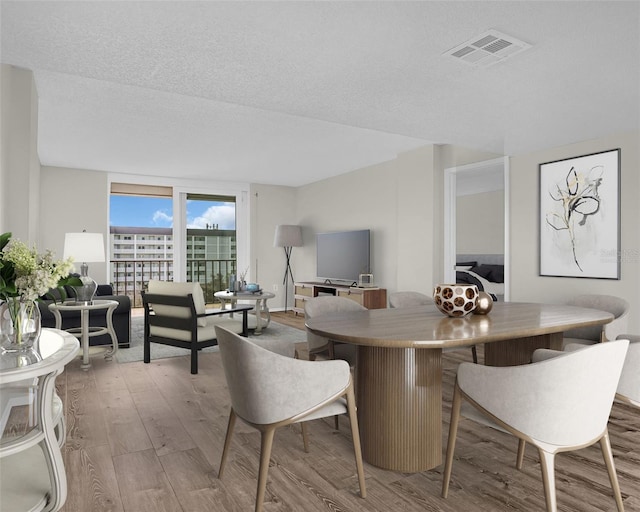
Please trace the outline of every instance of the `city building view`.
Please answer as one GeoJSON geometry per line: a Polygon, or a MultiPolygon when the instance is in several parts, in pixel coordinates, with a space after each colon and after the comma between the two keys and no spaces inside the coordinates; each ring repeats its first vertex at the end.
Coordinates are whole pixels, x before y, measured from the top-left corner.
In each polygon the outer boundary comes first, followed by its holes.
{"type": "MultiPolygon", "coordinates": [[[[152,227],[132,227],[110,226],[110,278],[115,294],[129,296],[134,307],[142,307],[140,292],[146,289],[146,283],[151,279],[169,281],[173,280],[173,269],[174,249],[172,228],[152,227]]],[[[236,274],[236,230],[218,229],[218,225],[207,225],[205,229],[187,229],[186,244],[186,263],[187,281],[200,283],[205,294],[205,302],[214,303],[214,293],[227,288],[230,274],[236,274]]]]}

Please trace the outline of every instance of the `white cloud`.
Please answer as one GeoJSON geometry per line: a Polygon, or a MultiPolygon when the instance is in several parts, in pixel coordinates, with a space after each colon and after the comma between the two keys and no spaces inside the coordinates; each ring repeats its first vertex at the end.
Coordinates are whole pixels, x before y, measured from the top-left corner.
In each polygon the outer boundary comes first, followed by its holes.
{"type": "Polygon", "coordinates": [[[231,230],[235,229],[235,205],[226,205],[217,205],[209,207],[201,216],[192,219],[188,219],[188,228],[199,229],[205,229],[209,226],[217,225],[218,229],[224,229],[231,230]]]}
{"type": "Polygon", "coordinates": [[[153,222],[158,225],[165,227],[171,227],[172,225],[173,217],[162,210],[159,210],[153,213],[153,222]]]}

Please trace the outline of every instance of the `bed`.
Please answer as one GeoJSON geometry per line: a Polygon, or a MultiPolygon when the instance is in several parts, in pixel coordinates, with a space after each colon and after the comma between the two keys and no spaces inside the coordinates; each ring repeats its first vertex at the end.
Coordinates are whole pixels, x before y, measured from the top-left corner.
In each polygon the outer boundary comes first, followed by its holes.
{"type": "Polygon", "coordinates": [[[456,260],[456,282],[476,285],[480,291],[484,291],[492,295],[493,299],[501,301],[504,300],[504,254],[458,254],[456,260]]]}

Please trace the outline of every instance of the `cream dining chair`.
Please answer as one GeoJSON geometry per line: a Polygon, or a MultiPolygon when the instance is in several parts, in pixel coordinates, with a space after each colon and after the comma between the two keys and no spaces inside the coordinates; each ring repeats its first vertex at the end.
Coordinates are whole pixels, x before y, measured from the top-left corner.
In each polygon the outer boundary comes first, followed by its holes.
{"type": "Polygon", "coordinates": [[[432,298],[425,294],[413,291],[400,291],[389,294],[389,304],[391,308],[398,308],[418,306],[432,306],[435,311],[438,311],[432,298]]]}
{"type": "MultiPolygon", "coordinates": [[[[231,407],[218,478],[222,478],[237,417],[261,432],[261,448],[255,508],[256,512],[262,511],[268,470],[274,435],[277,428],[292,424],[345,413],[349,414],[361,498],[365,498],[366,490],[352,379],[349,366],[345,361],[339,360],[311,362],[292,358],[290,352],[275,353],[257,344],[251,339],[242,337],[221,327],[215,327],[231,402],[231,407]]],[[[306,432],[303,427],[304,446],[308,447],[306,432]]]]}
{"type": "MultiPolygon", "coordinates": [[[[333,296],[320,296],[307,300],[304,305],[305,318],[310,319],[334,313],[353,312],[366,310],[366,308],[358,303],[345,297],[333,296]]],[[[310,360],[315,360],[318,354],[326,353],[329,359],[345,359],[351,366],[355,366],[356,354],[356,347],[350,344],[337,342],[317,335],[312,333],[307,330],[307,341],[310,360]]]]}
{"type": "MultiPolygon", "coordinates": [[[[630,404],[640,408],[640,335],[624,334],[620,334],[616,339],[622,339],[629,340],[629,345],[617,389],[616,394],[616,400],[622,402],[630,404]]],[[[585,347],[581,344],[576,343],[566,345],[564,351],[573,351],[585,347]]],[[[545,357],[552,357],[563,352],[557,351],[545,350],[545,357]]]]}
{"type": "MultiPolygon", "coordinates": [[[[432,298],[422,293],[413,291],[400,291],[389,294],[389,304],[391,308],[403,308],[421,306],[427,307],[429,310],[438,311],[432,298]]],[[[471,346],[473,362],[478,363],[477,354],[477,350],[475,345],[471,346]]],[[[446,349],[443,351],[455,350],[459,350],[457,349],[446,349]]]]}
{"type": "Polygon", "coordinates": [[[557,511],[555,486],[554,461],[556,453],[580,449],[599,442],[601,447],[618,510],[624,511],[609,439],[607,425],[629,342],[625,339],[586,347],[527,365],[508,367],[493,367],[464,363],[459,364],[454,393],[442,491],[444,499],[448,495],[458,423],[461,414],[479,422],[512,434],[519,439],[518,467],[522,467],[520,453],[527,441],[537,447],[540,458],[547,512],[557,511]],[[465,407],[461,408],[464,399],[465,407]]]}
{"type": "Polygon", "coordinates": [[[573,298],[566,304],[587,308],[595,309],[608,312],[614,315],[614,320],[607,324],[573,329],[565,332],[563,338],[563,347],[572,343],[577,343],[585,345],[594,344],[603,341],[615,340],[619,335],[627,332],[630,305],[626,300],[616,296],[597,294],[584,294],[573,298]]]}
{"type": "Polygon", "coordinates": [[[622,334],[616,339],[629,339],[629,346],[625,362],[617,389],[616,398],[619,401],[640,407],[640,335],[622,334]]]}
{"type": "MultiPolygon", "coordinates": [[[[622,334],[617,339],[629,340],[629,344],[623,368],[620,377],[615,397],[616,401],[627,403],[640,408],[640,336],[636,335],[622,334]]],[[[564,351],[548,349],[539,349],[535,351],[532,357],[532,362],[537,362],[556,357],[561,354],[585,348],[585,345],[580,343],[571,343],[564,346],[564,351]]],[[[516,468],[522,469],[524,455],[526,444],[523,440],[519,441],[517,461],[516,468]]]]}

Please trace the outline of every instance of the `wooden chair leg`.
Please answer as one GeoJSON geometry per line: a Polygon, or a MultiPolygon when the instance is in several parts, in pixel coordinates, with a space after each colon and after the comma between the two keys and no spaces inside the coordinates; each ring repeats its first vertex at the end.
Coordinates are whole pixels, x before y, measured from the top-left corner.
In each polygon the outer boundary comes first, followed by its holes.
{"type": "Polygon", "coordinates": [[[476,365],[478,363],[477,352],[476,346],[474,345],[472,345],[471,349],[472,351],[472,355],[473,361],[476,365]]]}
{"type": "Polygon", "coordinates": [[[269,465],[270,457],[275,431],[275,427],[268,427],[263,431],[261,433],[261,448],[259,472],[255,508],[255,512],[262,512],[267,480],[267,476],[269,465]]]}
{"type": "Polygon", "coordinates": [[[547,452],[539,448],[538,451],[539,451],[543,482],[547,512],[557,512],[554,466],[554,462],[555,454],[547,452]]]}
{"type": "Polygon", "coordinates": [[[355,455],[361,498],[366,498],[366,485],[365,480],[361,446],[355,402],[355,397],[353,383],[351,383],[347,391],[347,406],[350,423],[355,455]]]}
{"type": "Polygon", "coordinates": [[[461,398],[461,393],[456,380],[452,405],[450,425],[446,456],[445,464],[445,468],[443,476],[443,481],[441,497],[447,498],[452,470],[453,457],[454,453],[458,426],[460,416],[461,398]]]}
{"type": "Polygon", "coordinates": [[[300,424],[301,426],[302,435],[303,441],[304,450],[307,454],[309,451],[308,430],[306,422],[303,422],[300,424]]]}
{"type": "Polygon", "coordinates": [[[608,430],[606,430],[604,436],[600,439],[600,443],[604,460],[606,466],[613,491],[618,511],[619,512],[624,512],[624,506],[622,500],[621,493],[615,468],[614,461],[609,438],[608,434],[608,430]]]}
{"type": "Polygon", "coordinates": [[[522,470],[524,456],[525,454],[526,445],[526,441],[519,439],[517,455],[516,467],[518,470],[522,470]]]}
{"type": "Polygon", "coordinates": [[[218,473],[218,478],[222,478],[223,473],[231,441],[236,419],[236,415],[233,409],[231,409],[230,412],[226,434],[225,439],[222,456],[218,473]]]}

